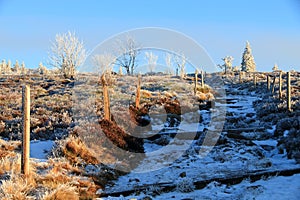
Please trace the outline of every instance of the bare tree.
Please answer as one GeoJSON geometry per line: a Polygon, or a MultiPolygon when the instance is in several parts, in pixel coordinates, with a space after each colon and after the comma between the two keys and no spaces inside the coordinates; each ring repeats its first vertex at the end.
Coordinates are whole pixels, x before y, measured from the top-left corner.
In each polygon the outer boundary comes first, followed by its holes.
{"type": "Polygon", "coordinates": [[[101,77],[103,74],[107,74],[111,73],[113,67],[116,59],[112,54],[97,54],[99,55],[94,55],[92,58],[93,63],[96,67],[101,77]]]}
{"type": "Polygon", "coordinates": [[[69,31],[70,32],[68,32],[64,34],[57,34],[55,38],[55,42],[52,43],[51,52],[49,56],[50,62],[50,64],[56,68],[58,68],[63,75],[67,78],[72,78],[74,77],[76,72],[76,68],[82,64],[86,57],[86,52],[84,48],[83,42],[79,40],[75,34],[69,31]]]}
{"type": "Polygon", "coordinates": [[[158,57],[157,55],[153,54],[153,52],[145,52],[145,57],[148,63],[148,67],[150,72],[152,73],[155,69],[157,63],[158,57]]]}
{"type": "Polygon", "coordinates": [[[223,65],[218,65],[222,70],[223,68],[226,75],[228,71],[229,72],[233,70],[232,63],[233,59],[234,60],[232,56],[227,56],[224,58],[221,59],[225,62],[224,63],[223,65]]]}
{"type": "Polygon", "coordinates": [[[37,70],[38,73],[42,75],[47,75],[48,74],[48,70],[47,70],[46,66],[43,65],[41,61],[39,64],[39,66],[37,70]]]}
{"type": "Polygon", "coordinates": [[[5,60],[2,60],[1,64],[0,65],[0,75],[1,73],[4,74],[10,74],[11,71],[10,60],[7,64],[5,60]]]}
{"type": "Polygon", "coordinates": [[[167,68],[166,73],[171,74],[172,74],[173,71],[172,68],[173,63],[172,56],[170,53],[166,53],[165,56],[165,62],[168,69],[167,68]]]}
{"type": "Polygon", "coordinates": [[[182,53],[174,55],[174,61],[177,66],[177,69],[175,69],[180,71],[180,77],[181,79],[184,78],[185,72],[185,67],[187,59],[186,56],[182,53]]]}
{"type": "Polygon", "coordinates": [[[116,54],[116,64],[124,68],[125,68],[126,71],[128,75],[133,75],[134,71],[136,67],[136,59],[138,55],[140,52],[140,46],[135,40],[135,39],[129,36],[127,36],[126,39],[117,41],[117,44],[116,49],[117,47],[116,54]]]}
{"type": "Polygon", "coordinates": [[[27,73],[27,69],[26,69],[24,61],[21,63],[20,74],[25,75],[27,73]]]}

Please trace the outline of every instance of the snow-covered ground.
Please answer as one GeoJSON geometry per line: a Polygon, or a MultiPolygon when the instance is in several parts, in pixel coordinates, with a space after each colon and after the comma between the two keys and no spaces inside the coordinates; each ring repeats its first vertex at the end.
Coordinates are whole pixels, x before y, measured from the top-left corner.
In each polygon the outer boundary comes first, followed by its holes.
{"type": "Polygon", "coordinates": [[[30,156],[31,158],[40,159],[47,159],[48,154],[51,150],[53,148],[54,142],[55,141],[49,140],[44,141],[36,140],[32,140],[30,144],[30,156]]]}
{"type": "MultiPolygon", "coordinates": [[[[148,196],[154,199],[271,199],[300,199],[300,174],[287,177],[271,177],[253,182],[249,180],[245,180],[238,184],[229,186],[216,182],[212,182],[202,189],[195,189],[193,182],[218,178],[229,178],[248,173],[259,171],[270,171],[288,169],[292,169],[300,166],[293,160],[288,160],[285,153],[280,155],[276,146],[278,142],[270,137],[265,139],[265,135],[272,135],[274,132],[274,127],[271,129],[266,129],[264,133],[257,132],[244,134],[249,136],[254,135],[256,139],[241,140],[228,137],[226,132],[222,133],[221,142],[213,147],[203,145],[203,137],[196,141],[188,140],[182,140],[175,137],[169,146],[169,149],[165,150],[164,147],[149,141],[145,143],[146,157],[139,165],[136,170],[124,176],[119,177],[111,186],[107,186],[104,190],[99,190],[98,193],[110,193],[124,191],[141,187],[145,185],[149,185],[148,189],[126,197],[108,197],[100,199],[142,199],[148,196]],[[161,191],[159,184],[172,184],[176,186],[172,191],[161,191]],[[198,153],[207,148],[210,152],[204,156],[198,153]],[[260,134],[264,136],[260,138],[260,134]]],[[[244,116],[243,123],[251,127],[261,126],[260,122],[256,118],[255,112],[252,103],[259,98],[253,93],[248,94],[248,91],[240,91],[235,88],[229,88],[234,92],[226,97],[233,100],[227,105],[223,103],[217,103],[215,108],[226,106],[229,113],[234,117],[244,116]]],[[[201,132],[205,128],[211,129],[208,120],[210,120],[209,113],[202,111],[199,114],[204,116],[205,121],[200,124],[191,124],[201,132]]],[[[189,124],[183,122],[178,129],[183,133],[191,131],[189,124]]]]}
{"type": "MultiPolygon", "coordinates": [[[[186,199],[197,200],[202,199],[213,200],[230,199],[234,199],[253,200],[251,199],[262,200],[276,199],[285,200],[300,200],[300,173],[292,176],[286,177],[271,177],[264,180],[259,180],[255,182],[250,182],[249,180],[245,180],[239,184],[235,185],[229,186],[215,182],[212,182],[204,188],[200,190],[195,190],[191,192],[187,193],[183,193],[178,191],[174,191],[166,193],[163,193],[154,197],[153,199],[161,200],[172,199],[186,199]]],[[[144,199],[152,195],[142,193],[137,196],[132,195],[132,196],[123,197],[123,196],[118,197],[98,198],[101,199],[111,200],[134,199],[144,199]]]]}

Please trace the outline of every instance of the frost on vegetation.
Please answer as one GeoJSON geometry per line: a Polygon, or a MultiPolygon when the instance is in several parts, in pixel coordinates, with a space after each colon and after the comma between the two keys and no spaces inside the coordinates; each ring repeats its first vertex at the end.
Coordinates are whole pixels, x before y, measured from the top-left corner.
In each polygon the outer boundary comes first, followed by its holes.
{"type": "Polygon", "coordinates": [[[145,192],[146,195],[152,195],[150,196],[157,195],[161,194],[161,192],[162,192],[160,187],[157,185],[152,185],[148,187],[145,192]]]}
{"type": "Polygon", "coordinates": [[[35,186],[35,182],[34,181],[26,180],[20,176],[16,174],[12,174],[9,180],[3,180],[0,186],[0,199],[6,200],[15,199],[19,200],[26,199],[34,199],[29,194],[31,190],[33,190],[35,186]]]}
{"type": "Polygon", "coordinates": [[[159,138],[154,141],[155,144],[156,142],[156,144],[164,146],[169,144],[171,139],[168,135],[163,135],[159,137],[159,138]]]}
{"type": "Polygon", "coordinates": [[[176,184],[176,190],[180,192],[187,193],[191,192],[195,190],[195,186],[192,180],[192,179],[185,177],[180,179],[179,179],[177,183],[176,184]]]}
{"type": "Polygon", "coordinates": [[[68,200],[79,200],[79,196],[77,192],[77,188],[76,187],[69,184],[60,184],[62,185],[58,185],[58,187],[51,191],[46,191],[42,198],[44,200],[68,200]]]}
{"type": "Polygon", "coordinates": [[[246,45],[242,58],[241,69],[241,71],[248,72],[252,72],[256,71],[256,66],[253,55],[252,54],[252,50],[250,46],[250,44],[247,40],[246,45]]]}

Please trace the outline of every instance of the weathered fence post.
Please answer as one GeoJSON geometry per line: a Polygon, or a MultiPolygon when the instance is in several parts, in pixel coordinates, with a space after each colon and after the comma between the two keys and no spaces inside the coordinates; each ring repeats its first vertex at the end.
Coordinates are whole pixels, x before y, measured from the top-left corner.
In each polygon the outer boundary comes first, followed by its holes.
{"type": "Polygon", "coordinates": [[[195,80],[194,93],[196,96],[198,85],[198,71],[196,68],[195,73],[195,80]]]}
{"type": "Polygon", "coordinates": [[[22,88],[22,101],[23,121],[23,127],[22,146],[22,150],[21,169],[21,173],[25,175],[25,176],[29,176],[30,172],[29,160],[30,156],[30,88],[28,85],[24,85],[22,88]]]}
{"type": "Polygon", "coordinates": [[[267,76],[267,89],[269,93],[270,91],[270,78],[268,74],[267,76]]]}
{"type": "Polygon", "coordinates": [[[287,72],[287,108],[290,112],[291,110],[291,92],[290,77],[290,72],[287,72]]]}
{"type": "Polygon", "coordinates": [[[279,99],[283,98],[282,97],[282,71],[280,71],[279,76],[279,99]]]}
{"type": "Polygon", "coordinates": [[[204,73],[202,69],[201,74],[201,87],[204,87],[204,73]]]}
{"type": "Polygon", "coordinates": [[[276,75],[274,74],[272,85],[272,91],[271,89],[272,95],[275,91],[275,87],[276,75]]]}
{"type": "Polygon", "coordinates": [[[105,76],[105,72],[103,75],[102,73],[101,79],[103,90],[103,96],[104,112],[104,118],[105,120],[109,120],[109,122],[111,118],[110,111],[110,101],[109,97],[108,88],[107,82],[105,76]]]}
{"type": "Polygon", "coordinates": [[[137,86],[136,95],[136,99],[135,104],[136,108],[139,108],[140,106],[140,101],[141,95],[140,91],[141,85],[141,76],[139,73],[138,78],[137,86]]]}

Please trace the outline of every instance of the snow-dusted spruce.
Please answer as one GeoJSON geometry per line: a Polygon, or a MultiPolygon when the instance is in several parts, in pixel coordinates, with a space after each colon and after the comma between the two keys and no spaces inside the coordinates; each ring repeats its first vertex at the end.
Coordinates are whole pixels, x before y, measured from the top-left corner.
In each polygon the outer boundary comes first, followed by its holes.
{"type": "Polygon", "coordinates": [[[49,56],[50,62],[50,63],[53,67],[58,68],[63,75],[67,78],[72,78],[75,76],[76,72],[76,68],[82,64],[86,57],[86,52],[84,48],[83,42],[78,39],[75,34],[69,31],[70,32],[68,32],[64,34],[57,34],[55,38],[55,42],[52,43],[51,51],[49,56]]]}
{"type": "Polygon", "coordinates": [[[274,71],[275,71],[279,70],[278,65],[275,63],[273,68],[271,69],[274,71]]]}
{"type": "Polygon", "coordinates": [[[246,45],[242,58],[241,67],[241,71],[248,72],[252,72],[256,71],[256,66],[253,55],[252,54],[252,50],[250,46],[250,44],[247,40],[246,45]]]}

